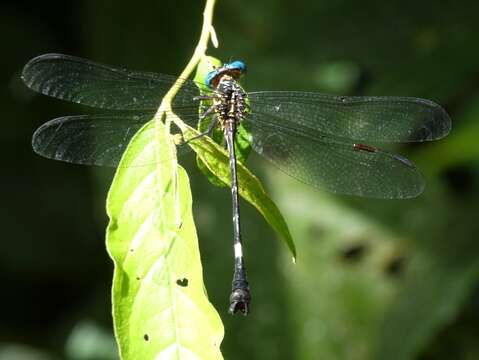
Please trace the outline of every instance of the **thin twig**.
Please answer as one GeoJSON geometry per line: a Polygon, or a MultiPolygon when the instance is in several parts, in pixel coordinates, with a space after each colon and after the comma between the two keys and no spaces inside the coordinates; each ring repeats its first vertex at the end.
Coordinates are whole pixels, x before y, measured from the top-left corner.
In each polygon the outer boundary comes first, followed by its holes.
{"type": "MultiPolygon", "coordinates": [[[[187,65],[173,85],[163,98],[153,120],[155,123],[155,137],[157,146],[160,142],[161,136],[160,130],[163,129],[165,138],[170,138],[170,126],[172,120],[179,128],[183,130],[186,126],[183,122],[172,110],[172,102],[175,96],[185,81],[191,74],[201,60],[205,55],[212,32],[214,33],[214,29],[212,24],[214,7],[216,0],[207,0],[203,14],[203,24],[199,41],[191,58],[187,65]],[[161,127],[163,119],[166,123],[161,127]]],[[[182,223],[181,215],[180,196],[178,189],[178,179],[176,153],[176,147],[172,141],[168,141],[172,169],[175,174],[172,184],[175,198],[175,204],[176,224],[179,228],[182,223]]],[[[158,145],[155,154],[156,152],[157,164],[161,163],[160,149],[158,145]]],[[[158,182],[162,181],[161,168],[158,168],[158,182]]]]}
{"type": "Polygon", "coordinates": [[[190,60],[174,84],[167,93],[162,100],[160,107],[155,115],[155,119],[159,119],[161,120],[165,112],[172,112],[171,104],[174,97],[185,81],[191,74],[200,61],[205,55],[211,35],[214,30],[212,23],[213,19],[213,13],[216,0],[207,0],[203,14],[203,23],[200,38],[193,54],[190,60]]]}

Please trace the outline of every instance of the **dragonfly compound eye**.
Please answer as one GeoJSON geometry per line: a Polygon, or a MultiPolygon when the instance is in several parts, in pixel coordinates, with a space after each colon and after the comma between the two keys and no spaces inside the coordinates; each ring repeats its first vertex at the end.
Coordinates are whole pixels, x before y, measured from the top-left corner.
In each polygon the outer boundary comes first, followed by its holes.
{"type": "Polygon", "coordinates": [[[227,64],[226,63],[224,67],[230,70],[236,71],[240,71],[239,72],[241,75],[246,73],[247,69],[246,65],[244,62],[238,60],[227,64]]]}
{"type": "Polygon", "coordinates": [[[214,87],[213,81],[217,78],[218,74],[218,69],[214,69],[216,70],[211,71],[206,75],[205,79],[205,83],[210,89],[214,87]]]}

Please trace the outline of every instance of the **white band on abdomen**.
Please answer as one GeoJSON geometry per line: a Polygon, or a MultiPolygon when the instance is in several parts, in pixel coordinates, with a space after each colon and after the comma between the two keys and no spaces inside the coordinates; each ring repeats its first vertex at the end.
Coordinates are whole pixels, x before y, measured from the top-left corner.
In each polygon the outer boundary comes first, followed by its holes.
{"type": "Polygon", "coordinates": [[[242,247],[241,243],[238,243],[234,245],[234,250],[235,258],[241,258],[243,256],[242,251],[242,247]]]}

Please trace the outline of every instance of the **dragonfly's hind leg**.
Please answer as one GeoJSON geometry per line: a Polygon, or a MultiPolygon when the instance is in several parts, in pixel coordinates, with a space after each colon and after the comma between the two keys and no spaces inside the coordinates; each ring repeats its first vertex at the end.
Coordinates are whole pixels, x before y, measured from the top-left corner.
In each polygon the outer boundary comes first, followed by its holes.
{"type": "MultiPolygon", "coordinates": [[[[212,105],[204,111],[201,115],[199,119],[199,121],[203,121],[205,118],[215,112],[215,107],[216,106],[212,105]]],[[[212,123],[214,122],[213,120],[212,123]]]]}
{"type": "MultiPolygon", "coordinates": [[[[206,131],[199,134],[187,140],[185,143],[188,143],[201,137],[207,135],[211,137],[212,133],[214,129],[218,123],[218,119],[217,116],[213,116],[213,118],[206,131]]],[[[204,119],[204,118],[210,114],[206,114],[206,113],[210,113],[214,110],[211,109],[214,107],[212,107],[206,111],[200,118],[200,121],[204,119]]]]}
{"type": "MultiPolygon", "coordinates": [[[[185,141],[185,143],[188,143],[201,137],[207,135],[211,137],[211,135],[214,129],[218,123],[218,119],[216,115],[214,115],[211,122],[208,126],[207,130],[185,141]]],[[[201,114],[199,118],[199,122],[203,121],[204,119],[212,114],[214,114],[215,110],[215,105],[210,105],[212,106],[207,107],[205,111],[201,114]]],[[[208,101],[208,100],[212,101],[214,99],[213,96],[209,95],[200,95],[194,97],[193,100],[198,101],[208,101]]]]}

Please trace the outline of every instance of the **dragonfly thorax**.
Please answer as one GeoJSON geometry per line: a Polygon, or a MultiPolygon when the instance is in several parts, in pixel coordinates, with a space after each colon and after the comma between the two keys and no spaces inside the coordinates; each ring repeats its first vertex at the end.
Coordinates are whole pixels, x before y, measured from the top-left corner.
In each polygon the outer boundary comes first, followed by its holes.
{"type": "Polygon", "coordinates": [[[222,76],[213,92],[213,101],[214,111],[221,125],[223,125],[227,122],[232,122],[237,123],[244,119],[248,112],[247,99],[247,95],[234,78],[228,75],[222,76]]]}

